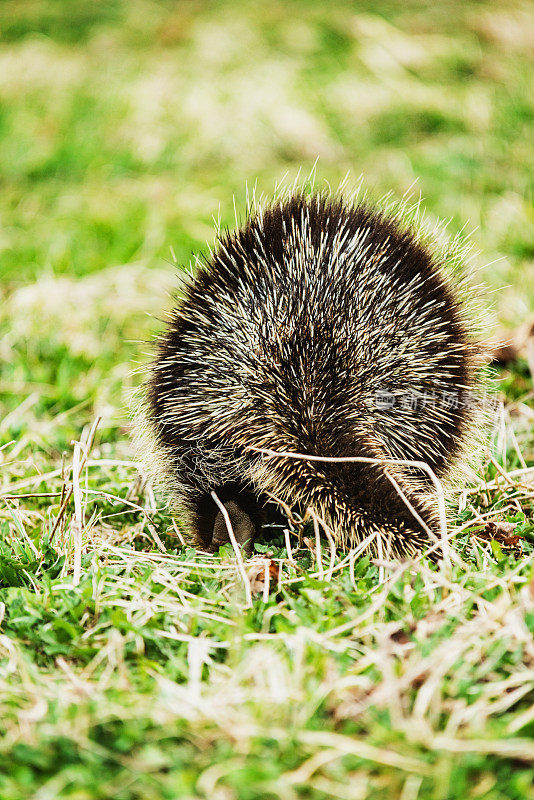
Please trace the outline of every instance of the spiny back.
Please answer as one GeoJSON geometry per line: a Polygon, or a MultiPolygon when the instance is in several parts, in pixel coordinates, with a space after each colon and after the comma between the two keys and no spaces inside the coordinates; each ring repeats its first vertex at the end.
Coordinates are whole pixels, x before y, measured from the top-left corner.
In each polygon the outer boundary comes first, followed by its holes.
{"type": "MultiPolygon", "coordinates": [[[[459,454],[471,416],[469,408],[479,357],[464,309],[433,250],[409,228],[364,204],[352,206],[332,197],[299,195],[260,210],[240,229],[221,237],[215,253],[189,284],[160,342],[148,386],[148,421],[164,459],[167,481],[188,505],[213,489],[235,486],[258,496],[269,492],[292,504],[313,505],[345,539],[357,540],[374,524],[388,531],[395,550],[412,549],[409,544],[427,536],[384,474],[384,467],[355,464],[332,465],[262,457],[252,447],[324,456],[362,456],[426,461],[439,476],[445,475],[459,454]]],[[[417,514],[432,527],[436,522],[426,498],[424,479],[409,469],[390,467],[417,514]]]]}

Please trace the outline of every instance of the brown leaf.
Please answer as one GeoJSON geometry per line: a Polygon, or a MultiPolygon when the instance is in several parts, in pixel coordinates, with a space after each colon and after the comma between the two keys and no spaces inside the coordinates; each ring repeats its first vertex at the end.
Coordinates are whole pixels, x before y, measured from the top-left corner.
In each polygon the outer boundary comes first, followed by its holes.
{"type": "Polygon", "coordinates": [[[514,523],[498,520],[488,520],[483,531],[477,533],[478,538],[497,541],[506,546],[513,546],[517,545],[520,539],[520,535],[515,535],[513,532],[518,523],[514,523]]]}
{"type": "Polygon", "coordinates": [[[261,561],[253,562],[248,567],[247,572],[250,580],[252,595],[263,593],[265,589],[266,567],[267,562],[269,590],[271,592],[273,584],[276,588],[279,575],[280,564],[272,559],[262,559],[261,561]]]}
{"type": "Polygon", "coordinates": [[[315,542],[313,541],[308,537],[303,537],[303,542],[306,546],[312,553],[315,557],[316,551],[315,542]]]}
{"type": "MultiPolygon", "coordinates": [[[[407,644],[412,642],[410,635],[401,627],[391,633],[390,637],[395,643],[403,645],[407,644]]],[[[414,630],[413,626],[411,626],[411,630],[414,630]]]]}

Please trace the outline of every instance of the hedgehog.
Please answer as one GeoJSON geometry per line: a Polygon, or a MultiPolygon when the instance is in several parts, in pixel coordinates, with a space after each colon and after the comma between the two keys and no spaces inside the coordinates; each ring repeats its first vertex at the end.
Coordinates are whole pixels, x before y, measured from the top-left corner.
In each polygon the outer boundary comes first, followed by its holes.
{"type": "Polygon", "coordinates": [[[212,553],[233,536],[249,552],[273,508],[310,510],[341,547],[353,547],[368,541],[371,551],[408,557],[429,547],[439,535],[440,521],[432,477],[454,486],[472,446],[481,404],[479,396],[482,350],[477,338],[472,292],[466,291],[462,271],[466,255],[457,241],[444,245],[439,231],[427,232],[405,205],[394,206],[299,189],[279,198],[250,207],[246,220],[234,230],[219,231],[215,246],[183,284],[182,295],[158,340],[137,414],[137,431],[152,475],[187,521],[194,543],[212,553]]]}

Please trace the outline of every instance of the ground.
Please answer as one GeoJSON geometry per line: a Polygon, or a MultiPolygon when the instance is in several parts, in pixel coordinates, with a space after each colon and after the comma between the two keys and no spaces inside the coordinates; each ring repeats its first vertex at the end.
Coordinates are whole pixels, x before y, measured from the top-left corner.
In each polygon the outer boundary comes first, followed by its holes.
{"type": "Polygon", "coordinates": [[[500,800],[534,798],[534,583],[533,579],[534,403],[528,357],[495,371],[493,384],[503,408],[477,474],[451,501],[451,546],[438,566],[427,561],[384,563],[323,548],[318,561],[312,531],[300,548],[295,536],[259,546],[244,579],[231,549],[209,558],[181,542],[186,530],[139,479],[128,434],[128,396],[141,381],[151,336],[159,329],[181,269],[213,240],[214,224],[231,225],[246,209],[246,183],[269,196],[277,180],[308,175],[318,157],[315,184],[337,186],[347,173],[353,186],[362,174],[372,194],[421,195],[430,217],[448,219],[451,235],[465,227],[473,242],[483,305],[488,306],[487,335],[526,323],[534,310],[534,58],[534,16],[529,3],[507,2],[240,2],[6,0],[0,7],[0,404],[0,797],[4,800],[131,800],[300,798],[500,800]]]}

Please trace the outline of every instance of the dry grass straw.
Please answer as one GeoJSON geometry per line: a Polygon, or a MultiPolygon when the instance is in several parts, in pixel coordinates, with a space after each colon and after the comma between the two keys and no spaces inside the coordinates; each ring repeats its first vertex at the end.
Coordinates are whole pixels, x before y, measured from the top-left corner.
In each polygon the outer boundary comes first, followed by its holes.
{"type": "MultiPolygon", "coordinates": [[[[163,559],[159,559],[156,553],[122,551],[121,557],[132,563],[132,559],[137,561],[172,565],[175,559],[166,549],[145,507],[114,494],[82,487],[79,479],[84,466],[129,466],[133,463],[126,460],[100,459],[89,460],[88,455],[99,420],[95,420],[82,449],[81,443],[75,443],[73,463],[69,471],[73,475],[72,486],[63,483],[63,497],[53,529],[55,533],[65,513],[69,501],[74,493],[75,508],[71,524],[73,555],[74,582],[79,583],[82,546],[81,529],[83,525],[83,497],[94,494],[119,502],[143,513],[144,523],[163,559]]],[[[356,560],[378,537],[377,532],[373,533],[338,560],[332,533],[323,519],[310,508],[303,519],[297,518],[291,510],[287,509],[291,525],[301,531],[308,518],[313,521],[315,537],[315,547],[311,548],[318,568],[310,575],[330,582],[334,574],[348,569],[352,583],[355,587],[354,569],[356,560]],[[329,544],[330,555],[328,567],[323,566],[323,554],[321,542],[321,529],[329,544]]],[[[460,556],[450,548],[450,539],[474,523],[468,522],[442,535],[419,557],[400,564],[388,561],[381,542],[377,542],[378,557],[375,561],[379,570],[379,586],[383,585],[385,590],[425,556],[438,552],[454,553],[445,567],[448,575],[450,560],[454,560],[456,564],[464,566],[460,556]]],[[[221,565],[220,561],[204,554],[199,560],[194,562],[195,566],[214,571],[236,571],[245,590],[245,608],[250,607],[252,600],[250,581],[226,511],[215,494],[214,499],[223,514],[235,555],[235,565],[221,565]]],[[[109,557],[120,553],[121,549],[111,545],[109,538],[114,533],[105,527],[97,527],[93,533],[86,531],[87,545],[96,548],[97,552],[106,552],[109,557]]],[[[287,560],[280,560],[280,585],[291,585],[305,579],[291,574],[295,563],[290,541],[289,530],[284,532],[286,542],[287,560]]],[[[376,459],[365,459],[358,457],[338,459],[300,454],[265,451],[269,455],[303,458],[319,461],[362,461],[366,463],[383,463],[376,459]]],[[[501,474],[509,481],[523,473],[521,469],[508,472],[501,467],[501,474]]],[[[266,564],[262,561],[265,574],[263,597],[270,584],[266,564]]],[[[173,520],[174,531],[183,546],[186,542],[173,520]]],[[[184,564],[186,569],[194,566],[192,562],[184,564]]],[[[477,513],[479,524],[484,519],[477,513]]],[[[419,465],[419,462],[400,462],[419,465]]]]}
{"type": "Polygon", "coordinates": [[[87,458],[93,443],[96,430],[101,418],[96,418],[92,425],[85,443],[74,443],[85,450],[81,460],[79,456],[79,451],[75,446],[72,471],[72,485],[68,490],[64,491],[66,485],[65,481],[63,482],[62,501],[58,515],[50,536],[50,541],[52,541],[60,523],[62,522],[67,506],[76,488],[77,496],[77,501],[80,505],[79,518],[81,521],[81,502],[79,498],[80,489],[79,484],[80,476],[82,471],[86,465],[87,458]]]}
{"type": "MultiPolygon", "coordinates": [[[[531,700],[534,696],[534,646],[524,620],[534,609],[534,593],[528,582],[528,562],[496,575],[483,560],[477,587],[469,581],[474,571],[455,554],[460,577],[452,581],[446,561],[438,570],[427,565],[423,555],[400,563],[390,560],[383,547],[375,561],[380,580],[369,593],[369,604],[344,611],[343,620],[325,632],[301,623],[288,632],[243,629],[239,615],[253,605],[255,593],[267,604],[274,590],[293,591],[310,577],[331,584],[345,573],[357,593],[356,562],[378,535],[374,532],[347,553],[337,553],[330,529],[311,508],[302,520],[289,510],[290,527],[302,528],[307,519],[313,521],[315,566],[309,575],[295,574],[298,565],[288,529],[284,530],[287,557],[252,558],[246,565],[221,501],[213,497],[224,517],[235,556],[230,562],[200,551],[190,558],[167,550],[150,515],[151,498],[146,493],[147,505],[84,485],[83,467],[130,467],[130,461],[87,459],[97,425],[82,442],[75,442],[72,464],[65,468],[60,514],[67,519],[67,496],[75,502],[66,548],[75,586],[83,577],[81,553],[93,550],[93,559],[111,571],[94,588],[96,619],[87,623],[84,636],[99,646],[97,656],[82,668],[61,657],[54,674],[28,667],[16,642],[0,635],[0,647],[7,661],[0,677],[0,711],[6,721],[6,743],[37,736],[52,703],[62,709],[61,733],[95,754],[100,746],[91,739],[93,720],[88,704],[114,713],[106,693],[128,682],[127,651],[133,647],[142,652],[145,646],[140,631],[163,612],[168,623],[150,628],[152,638],[185,646],[188,678],[184,686],[154,671],[152,694],[132,693],[128,706],[114,709],[123,719],[148,718],[161,730],[179,719],[190,725],[198,741],[231,740],[236,753],[250,752],[255,742],[272,736],[283,743],[291,731],[303,758],[300,766],[283,774],[276,790],[291,798],[299,786],[326,787],[331,796],[343,797],[343,786],[332,778],[329,767],[350,753],[368,764],[354,780],[355,792],[365,798],[369,771],[383,770],[384,787],[393,789],[393,776],[402,775],[406,792],[415,792],[422,778],[435,779],[445,760],[476,752],[529,764],[534,756],[532,741],[520,733],[534,719],[531,700]],[[370,727],[379,709],[388,711],[396,743],[371,743],[368,739],[306,727],[319,702],[324,702],[338,727],[349,721],[370,727]],[[109,497],[141,513],[142,520],[128,535],[103,524],[91,525],[85,521],[87,496],[109,497]],[[401,581],[408,610],[415,580],[421,581],[430,609],[424,616],[392,620],[387,613],[393,587],[401,581]],[[99,612],[120,608],[132,629],[124,633],[98,625],[99,612]],[[522,651],[522,658],[507,675],[498,664],[496,654],[504,651],[522,651]],[[217,580],[218,590],[206,596],[192,586],[199,575],[217,580]],[[487,729],[505,714],[509,739],[487,737],[487,729]],[[147,540],[156,544],[153,550],[133,550],[134,531],[148,531],[147,540]],[[477,688],[477,698],[468,704],[457,687],[470,679],[477,688]],[[247,655],[230,669],[215,653],[243,653],[247,655]],[[191,635],[191,625],[215,623],[216,634],[191,635]],[[457,623],[442,641],[428,646],[451,619],[457,623]],[[344,653],[354,664],[349,672],[340,670],[335,659],[344,653]],[[5,699],[16,692],[19,704],[16,716],[5,699]],[[138,572],[150,568],[150,584],[139,584],[138,572]],[[277,565],[278,581],[271,578],[271,561],[277,565]],[[322,533],[330,550],[323,553],[322,533]],[[252,589],[259,575],[258,591],[252,589]]],[[[215,792],[239,762],[237,756],[205,768],[199,777],[198,791],[215,792]]],[[[493,489],[514,488],[528,472],[493,466],[498,472],[493,489]]],[[[490,513],[474,509],[475,519],[446,532],[446,547],[458,532],[483,521],[490,513]]],[[[22,529],[25,521],[17,503],[4,496],[22,529]]],[[[443,553],[443,535],[426,551],[443,553]]],[[[183,545],[184,539],[175,521],[172,531],[183,545]]],[[[489,493],[491,482],[481,484],[489,493]]]]}
{"type": "MultiPolygon", "coordinates": [[[[445,493],[441,482],[427,463],[423,461],[388,458],[386,459],[355,456],[345,457],[328,457],[284,451],[277,451],[266,448],[259,448],[250,446],[250,450],[269,456],[287,458],[325,463],[359,463],[377,465],[384,467],[384,473],[415,518],[423,527],[431,539],[437,541],[436,536],[420,517],[398,484],[385,467],[388,464],[412,467],[423,470],[431,480],[435,489],[439,515],[441,552],[444,560],[450,569],[452,560],[456,560],[456,556],[449,546],[449,540],[447,532],[447,521],[445,503],[445,493]]],[[[382,557],[382,544],[380,534],[377,538],[380,560],[382,557]]],[[[326,533],[326,527],[323,522],[324,529],[326,533]]]]}
{"type": "MultiPolygon", "coordinates": [[[[156,578],[170,588],[164,597],[149,591],[141,599],[131,592],[136,583],[122,577],[98,590],[100,607],[120,604],[130,620],[138,626],[160,607],[175,608],[178,597],[177,629],[155,632],[188,645],[189,681],[186,687],[155,674],[154,679],[160,690],[152,697],[133,696],[133,707],[123,714],[148,715],[161,727],[177,717],[188,720],[202,737],[203,725],[215,726],[216,737],[230,737],[237,752],[247,751],[255,737],[275,737],[282,742],[288,734],[285,725],[287,709],[300,706],[302,727],[311,710],[310,699],[302,696],[303,685],[313,670],[310,663],[293,672],[288,666],[298,661],[296,654],[306,641],[325,653],[331,668],[324,671],[314,697],[325,696],[339,724],[345,719],[364,721],[372,709],[388,708],[405,739],[404,752],[391,746],[376,746],[361,738],[297,727],[294,735],[308,757],[298,769],[285,776],[294,786],[321,774],[322,766],[349,754],[402,772],[431,776],[437,767],[414,754],[419,750],[454,754],[487,753],[526,761],[534,757],[533,742],[521,737],[509,741],[482,738],[478,732],[489,719],[511,710],[510,733],[519,732],[532,716],[527,710],[512,712],[534,689],[534,652],[532,641],[522,623],[522,608],[533,606],[520,583],[519,603],[510,590],[513,584],[503,576],[503,592],[495,602],[478,600],[479,611],[471,618],[462,618],[454,632],[424,658],[410,640],[399,644],[394,636],[402,622],[384,622],[379,614],[385,599],[383,591],[366,614],[354,616],[348,638],[341,629],[324,634],[299,628],[293,633],[266,636],[239,633],[231,619],[219,617],[226,640],[200,639],[178,629],[184,616],[203,614],[201,599],[179,595],[176,590],[178,579],[187,575],[187,569],[160,557],[164,564],[156,578]],[[511,652],[520,644],[525,650],[524,662],[505,680],[491,670],[491,654],[498,642],[505,642],[511,652]],[[231,671],[209,659],[211,650],[241,648],[241,638],[250,644],[256,637],[260,650],[248,649],[248,662],[231,671]],[[484,677],[478,699],[469,705],[454,697],[454,688],[471,670],[480,670],[484,677]],[[358,668],[349,675],[338,673],[327,653],[352,652],[358,668]],[[365,669],[373,665],[383,674],[383,681],[371,681],[365,669]],[[201,665],[209,664],[210,681],[200,681],[201,665]],[[271,640],[284,648],[282,653],[264,649],[271,640]],[[448,719],[444,730],[440,729],[442,714],[448,719]]],[[[80,693],[97,703],[120,676],[124,659],[121,655],[133,633],[112,642],[103,637],[103,647],[97,658],[82,671],[75,671],[65,662],[61,704],[79,703],[80,693]]],[[[57,696],[56,677],[22,671],[19,680],[24,682],[25,702],[17,723],[11,722],[11,737],[27,732],[44,718],[47,703],[57,696]]],[[[449,595],[432,603],[432,614],[412,623],[412,640],[426,641],[455,613],[460,613],[467,594],[455,586],[449,595]]],[[[417,572],[423,578],[429,598],[437,598],[436,573],[419,564],[417,572]]],[[[203,773],[202,789],[216,784],[234,762],[203,773]]],[[[77,717],[76,740],[89,745],[90,720],[82,713],[77,717]]],[[[19,670],[20,662],[16,646],[1,639],[13,673],[19,670]]]]}
{"type": "MultiPolygon", "coordinates": [[[[92,754],[100,752],[91,735],[94,718],[88,707],[106,709],[106,718],[120,712],[121,719],[150,719],[161,731],[178,719],[188,724],[199,742],[232,741],[233,756],[200,772],[197,790],[216,797],[222,782],[238,766],[240,754],[252,751],[255,742],[270,737],[278,741],[295,740],[304,759],[298,767],[283,774],[276,789],[288,796],[300,786],[328,786],[332,796],[345,796],[327,768],[350,754],[366,762],[360,777],[365,783],[368,770],[391,770],[382,774],[386,791],[392,776],[404,775],[403,781],[435,778],[440,768],[439,757],[481,753],[528,762],[534,758],[534,744],[520,732],[532,719],[532,708],[524,705],[534,694],[534,646],[523,615],[534,608],[534,599],[525,578],[524,564],[502,575],[489,575],[477,590],[449,580],[445,571],[436,571],[420,560],[400,564],[382,562],[388,575],[365,610],[355,608],[349,619],[325,633],[299,624],[292,631],[276,633],[245,631],[232,614],[236,578],[245,589],[245,608],[253,601],[237,541],[233,563],[199,552],[191,561],[169,552],[133,550],[113,543],[113,531],[103,532],[96,553],[111,568],[121,568],[94,588],[97,609],[121,608],[133,630],[122,634],[88,623],[85,635],[101,645],[95,658],[81,669],[65,658],[58,659],[56,673],[29,668],[17,643],[0,635],[0,648],[6,660],[0,679],[0,709],[6,722],[6,743],[35,738],[53,702],[62,712],[61,733],[92,754]],[[125,652],[134,645],[142,651],[144,645],[135,632],[164,610],[170,622],[167,628],[152,628],[152,636],[187,646],[188,680],[183,685],[154,671],[152,694],[131,693],[128,707],[110,707],[108,692],[128,680],[125,652]],[[388,711],[396,732],[395,741],[385,744],[363,737],[306,727],[320,699],[339,727],[349,720],[366,728],[380,708],[388,711]],[[384,616],[392,587],[407,571],[422,580],[431,611],[423,617],[393,620],[384,616]],[[193,573],[217,574],[221,590],[206,598],[187,589],[193,573]],[[505,647],[511,654],[521,647],[523,659],[506,678],[497,668],[496,653],[505,647]],[[484,732],[493,720],[507,713],[510,739],[487,738],[484,732]],[[191,636],[190,625],[194,619],[216,621],[218,636],[191,636]],[[246,658],[231,668],[211,656],[219,650],[238,653],[246,646],[246,658]],[[476,701],[468,704],[456,688],[466,679],[479,680],[476,701]],[[458,621],[452,632],[423,656],[421,650],[452,618],[458,621]],[[135,571],[150,564],[152,577],[150,585],[140,586],[135,571]],[[336,658],[345,653],[354,660],[350,672],[338,669],[336,658]],[[16,692],[19,699],[17,716],[4,699],[16,692]],[[493,585],[502,590],[494,600],[487,599],[493,585]],[[411,628],[411,637],[398,637],[407,623],[411,628]],[[322,653],[316,665],[312,653],[322,653]]],[[[355,589],[354,562],[370,543],[366,541],[313,574],[327,579],[347,568],[355,589]]],[[[281,586],[295,585],[291,574],[294,557],[289,546],[287,560],[279,559],[281,586]]],[[[262,598],[267,600],[272,587],[265,558],[262,598]]],[[[414,591],[409,581],[404,584],[407,602],[414,591]]],[[[315,516],[314,529],[320,533],[321,521],[315,516]]],[[[130,770],[142,770],[123,757],[130,770]]]]}

